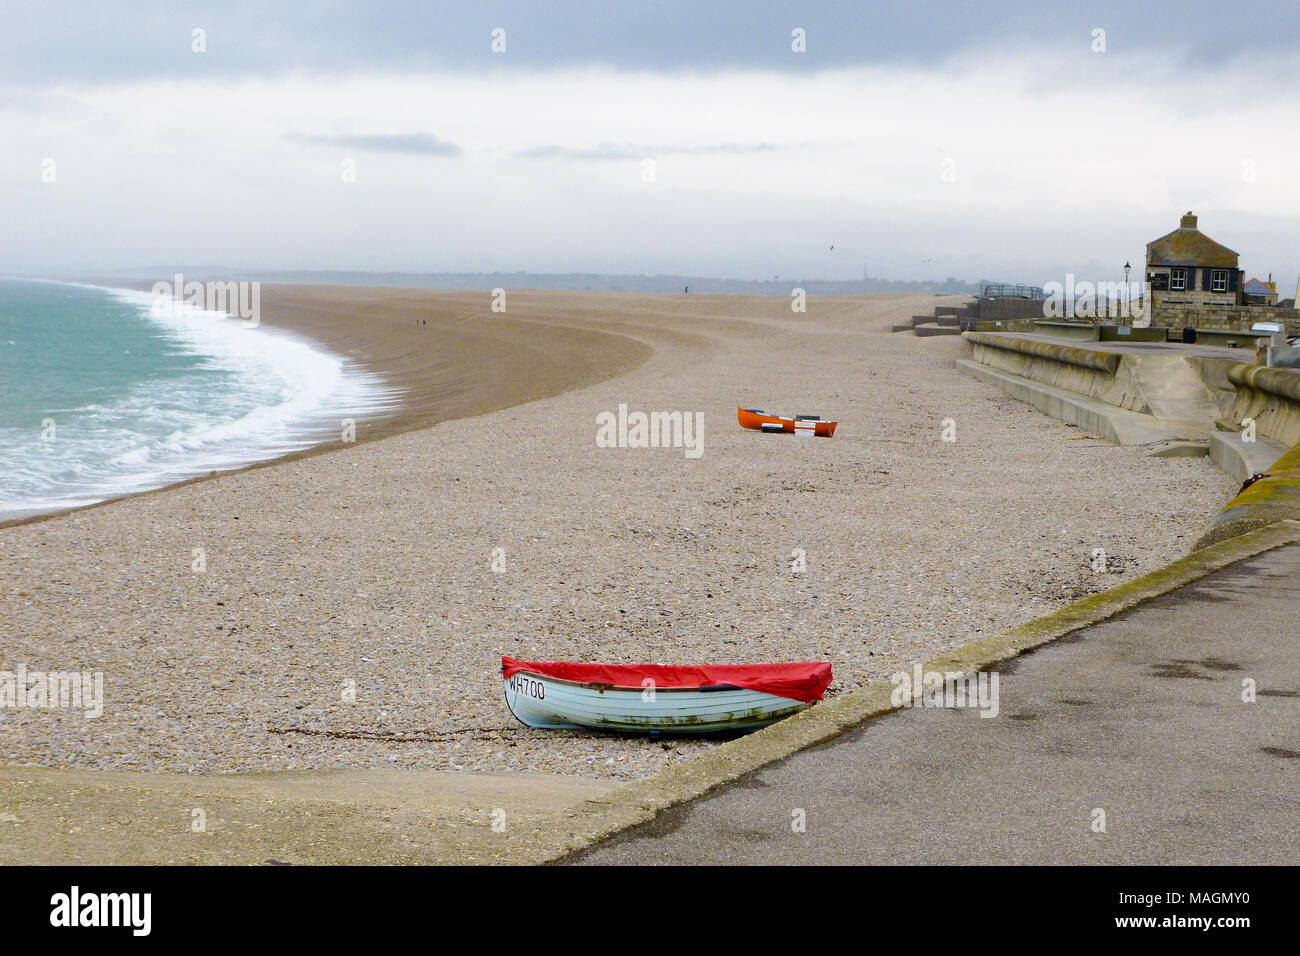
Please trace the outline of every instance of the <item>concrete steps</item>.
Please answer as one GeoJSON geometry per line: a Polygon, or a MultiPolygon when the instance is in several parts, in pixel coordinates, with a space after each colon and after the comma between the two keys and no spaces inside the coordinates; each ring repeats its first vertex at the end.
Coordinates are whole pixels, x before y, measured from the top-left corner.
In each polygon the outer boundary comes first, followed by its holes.
{"type": "Polygon", "coordinates": [[[1267,473],[1269,469],[1289,448],[1281,443],[1259,436],[1252,442],[1242,442],[1242,433],[1236,432],[1217,431],[1210,436],[1209,457],[1221,470],[1238,481],[1244,481],[1252,475],[1267,473]]]}
{"type": "Polygon", "coordinates": [[[1171,420],[1203,420],[1212,422],[1220,416],[1212,393],[1186,359],[1180,356],[1126,355],[1125,361],[1144,397],[1150,413],[1156,418],[1171,420]]]}

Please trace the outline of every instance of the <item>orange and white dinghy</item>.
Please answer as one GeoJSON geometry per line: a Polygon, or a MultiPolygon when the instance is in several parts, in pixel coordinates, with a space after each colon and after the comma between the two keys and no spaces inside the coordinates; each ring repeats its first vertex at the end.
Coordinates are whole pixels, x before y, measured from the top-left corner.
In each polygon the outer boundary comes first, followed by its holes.
{"type": "Polygon", "coordinates": [[[797,415],[792,418],[779,417],[757,409],[738,408],[738,422],[742,427],[767,432],[794,433],[800,435],[822,437],[833,437],[838,423],[835,421],[823,421],[818,416],[804,415],[797,415]]]}

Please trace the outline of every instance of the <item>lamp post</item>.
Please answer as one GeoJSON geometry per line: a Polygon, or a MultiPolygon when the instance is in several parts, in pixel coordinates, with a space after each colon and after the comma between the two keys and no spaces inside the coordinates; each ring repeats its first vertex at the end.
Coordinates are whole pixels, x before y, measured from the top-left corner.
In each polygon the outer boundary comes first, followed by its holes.
{"type": "Polygon", "coordinates": [[[1125,316],[1127,316],[1130,310],[1129,276],[1131,268],[1130,262],[1126,261],[1124,268],[1125,281],[1124,286],[1124,290],[1125,316]]]}

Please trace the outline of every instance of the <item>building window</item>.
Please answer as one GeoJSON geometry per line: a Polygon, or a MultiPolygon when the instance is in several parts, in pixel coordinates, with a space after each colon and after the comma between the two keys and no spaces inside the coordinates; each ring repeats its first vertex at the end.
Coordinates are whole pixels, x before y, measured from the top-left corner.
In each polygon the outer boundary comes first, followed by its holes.
{"type": "Polygon", "coordinates": [[[1216,293],[1223,293],[1228,291],[1228,272],[1225,270],[1213,270],[1211,274],[1211,290],[1216,293]]]}
{"type": "Polygon", "coordinates": [[[1170,287],[1171,291],[1184,291],[1187,287],[1187,269],[1173,268],[1170,274],[1170,287]]]}

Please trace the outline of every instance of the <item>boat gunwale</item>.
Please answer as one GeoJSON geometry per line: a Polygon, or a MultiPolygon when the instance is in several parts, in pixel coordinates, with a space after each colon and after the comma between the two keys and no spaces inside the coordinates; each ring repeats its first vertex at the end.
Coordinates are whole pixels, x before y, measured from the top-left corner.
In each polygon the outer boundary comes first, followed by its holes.
{"type": "MultiPolygon", "coordinates": [[[[608,690],[622,690],[640,693],[645,690],[647,685],[617,685],[598,682],[581,682],[545,675],[520,667],[511,677],[521,674],[527,674],[536,679],[601,692],[608,690]]],[[[729,690],[746,691],[786,700],[797,700],[776,694],[730,684],[717,684],[695,685],[687,687],[677,686],[661,686],[656,683],[654,687],[656,693],[678,692],[708,693],[729,690]]],[[[503,674],[502,681],[508,683],[511,678],[506,678],[503,674]]]]}

